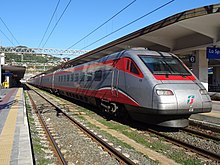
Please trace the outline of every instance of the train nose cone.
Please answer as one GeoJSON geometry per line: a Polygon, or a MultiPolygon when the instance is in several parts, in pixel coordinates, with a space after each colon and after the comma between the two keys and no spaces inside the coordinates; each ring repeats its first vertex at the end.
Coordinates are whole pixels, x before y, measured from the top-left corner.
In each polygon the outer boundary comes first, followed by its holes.
{"type": "Polygon", "coordinates": [[[168,109],[172,110],[176,109],[176,113],[182,114],[186,114],[203,112],[207,112],[211,111],[211,100],[209,96],[209,95],[200,93],[200,87],[194,83],[195,84],[161,84],[156,86],[156,90],[161,89],[168,89],[173,91],[174,95],[172,96],[159,96],[155,94],[154,101],[153,100],[155,107],[157,103],[157,108],[162,109],[168,109]]]}

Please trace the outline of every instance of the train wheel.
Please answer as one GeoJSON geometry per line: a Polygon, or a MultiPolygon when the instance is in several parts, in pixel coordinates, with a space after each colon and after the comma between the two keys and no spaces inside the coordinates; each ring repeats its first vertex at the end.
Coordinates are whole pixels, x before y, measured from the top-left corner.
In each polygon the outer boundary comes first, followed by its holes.
{"type": "Polygon", "coordinates": [[[122,120],[120,121],[127,122],[128,121],[130,117],[125,107],[123,106],[125,105],[119,105],[119,107],[115,115],[117,119],[122,120]]]}
{"type": "Polygon", "coordinates": [[[99,103],[99,107],[101,108],[102,112],[107,118],[109,120],[113,119],[114,118],[118,120],[122,120],[124,122],[127,120],[129,120],[129,115],[123,104],[119,104],[114,102],[110,102],[105,100],[100,100],[99,103]]]}
{"type": "Polygon", "coordinates": [[[108,120],[110,120],[114,117],[115,117],[118,107],[116,103],[108,101],[109,100],[100,100],[99,103],[100,106],[103,114],[105,115],[108,120]]]}
{"type": "Polygon", "coordinates": [[[57,96],[60,96],[59,90],[58,90],[55,92],[57,96]]]}

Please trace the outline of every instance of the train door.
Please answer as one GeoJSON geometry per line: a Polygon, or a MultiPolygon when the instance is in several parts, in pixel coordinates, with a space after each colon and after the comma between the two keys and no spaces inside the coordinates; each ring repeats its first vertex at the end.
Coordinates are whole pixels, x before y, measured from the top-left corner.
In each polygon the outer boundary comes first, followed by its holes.
{"type": "Polygon", "coordinates": [[[41,75],[39,79],[39,84],[37,85],[42,86],[43,86],[42,80],[44,75],[41,75]]]}
{"type": "Polygon", "coordinates": [[[119,86],[118,88],[119,82],[119,77],[120,71],[116,68],[114,67],[114,63],[113,66],[112,73],[111,88],[111,93],[113,98],[118,97],[118,90],[119,86]]]}
{"type": "Polygon", "coordinates": [[[124,58],[120,58],[116,59],[113,63],[112,75],[111,79],[112,77],[111,84],[111,91],[113,99],[113,101],[116,97],[116,99],[121,96],[119,96],[121,90],[124,91],[125,89],[125,79],[124,75],[125,59],[124,58]]]}
{"type": "Polygon", "coordinates": [[[136,105],[138,105],[141,100],[145,97],[146,93],[145,89],[141,88],[142,86],[143,88],[143,82],[144,84],[143,77],[144,77],[138,66],[136,64],[131,58],[125,58],[125,78],[126,88],[125,93],[131,100],[126,102],[129,104],[136,105]]]}
{"type": "Polygon", "coordinates": [[[117,59],[113,61],[112,68],[109,73],[111,73],[109,78],[110,86],[110,91],[108,90],[110,92],[106,92],[106,96],[105,94],[104,99],[101,100],[101,106],[102,106],[104,111],[108,113],[112,116],[116,116],[119,114],[120,104],[118,103],[121,103],[120,91],[121,89],[121,84],[123,84],[124,76],[122,75],[124,75],[119,67],[124,67],[120,64],[122,64],[122,60],[121,59],[117,59]]]}
{"type": "Polygon", "coordinates": [[[54,71],[52,76],[52,80],[51,84],[52,82],[51,87],[53,91],[54,89],[55,79],[55,75],[56,71],[54,71]]]}

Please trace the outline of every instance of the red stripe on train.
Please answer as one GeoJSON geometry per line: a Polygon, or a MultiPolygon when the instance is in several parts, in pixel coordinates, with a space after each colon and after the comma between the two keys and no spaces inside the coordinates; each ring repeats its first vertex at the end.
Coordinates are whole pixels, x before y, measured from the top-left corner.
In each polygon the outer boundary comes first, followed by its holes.
{"type": "Polygon", "coordinates": [[[69,92],[76,94],[83,95],[90,97],[94,97],[111,101],[116,102],[122,103],[125,104],[129,104],[135,106],[141,106],[138,103],[124,93],[120,91],[117,91],[113,90],[113,91],[109,88],[105,88],[98,90],[85,89],[79,88],[73,88],[58,86],[57,86],[54,88],[62,91],[69,92]]]}
{"type": "Polygon", "coordinates": [[[158,80],[195,80],[197,79],[193,76],[186,76],[172,75],[154,75],[154,77],[158,80]]]}

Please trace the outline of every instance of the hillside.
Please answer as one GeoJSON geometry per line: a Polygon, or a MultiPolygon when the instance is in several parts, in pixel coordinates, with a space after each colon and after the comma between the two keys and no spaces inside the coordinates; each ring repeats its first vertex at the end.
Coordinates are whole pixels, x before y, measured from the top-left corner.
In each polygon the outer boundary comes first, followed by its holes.
{"type": "Polygon", "coordinates": [[[41,73],[54,67],[55,66],[59,65],[61,63],[61,59],[60,58],[49,55],[25,54],[6,53],[5,54],[5,63],[9,65],[24,66],[26,67],[25,77],[30,77],[33,75],[35,75],[41,73]],[[29,75],[31,76],[28,76],[29,75]]]}
{"type": "Polygon", "coordinates": [[[54,57],[55,56],[45,55],[40,55],[24,54],[20,54],[6,53],[5,55],[5,59],[6,63],[10,63],[14,62],[18,63],[22,62],[23,63],[29,62],[30,63],[45,63],[52,62],[52,63],[60,61],[60,58],[54,57]]]}

